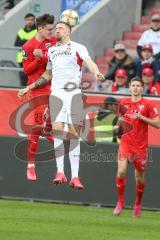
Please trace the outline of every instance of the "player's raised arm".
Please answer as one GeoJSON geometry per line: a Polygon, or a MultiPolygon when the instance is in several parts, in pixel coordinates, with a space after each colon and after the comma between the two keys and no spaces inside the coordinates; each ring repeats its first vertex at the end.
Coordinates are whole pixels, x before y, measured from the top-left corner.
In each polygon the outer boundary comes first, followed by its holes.
{"type": "Polygon", "coordinates": [[[38,88],[44,85],[49,81],[52,79],[52,71],[49,69],[47,69],[38,80],[31,84],[26,87],[27,88],[21,89],[18,93],[18,97],[23,97],[25,95],[31,90],[38,88]]]}
{"type": "Polygon", "coordinates": [[[103,74],[100,73],[98,67],[97,66],[92,59],[88,56],[85,60],[84,58],[84,61],[91,72],[92,73],[93,73],[96,79],[100,81],[103,81],[104,79],[104,78],[103,74]]]}

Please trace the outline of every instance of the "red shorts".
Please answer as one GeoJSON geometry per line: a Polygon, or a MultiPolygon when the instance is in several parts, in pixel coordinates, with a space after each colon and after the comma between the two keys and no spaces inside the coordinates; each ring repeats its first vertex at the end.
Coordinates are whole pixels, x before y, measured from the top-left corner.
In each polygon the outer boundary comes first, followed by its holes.
{"type": "Polygon", "coordinates": [[[45,104],[43,102],[43,96],[46,99],[47,99],[47,95],[45,93],[43,94],[33,94],[35,95],[30,94],[29,96],[29,100],[33,99],[35,96],[35,100],[31,101],[30,101],[29,105],[31,110],[32,110],[32,119],[33,123],[31,124],[36,125],[40,125],[44,123],[44,114],[45,110],[48,106],[48,104],[49,96],[47,102],[46,101],[46,100],[44,100],[45,104]]]}
{"type": "Polygon", "coordinates": [[[118,160],[127,160],[129,162],[133,162],[134,167],[139,171],[143,171],[142,172],[146,170],[147,165],[148,161],[148,150],[146,148],[142,150],[136,149],[129,149],[129,148],[124,150],[123,148],[119,147],[118,154],[118,160]]]}

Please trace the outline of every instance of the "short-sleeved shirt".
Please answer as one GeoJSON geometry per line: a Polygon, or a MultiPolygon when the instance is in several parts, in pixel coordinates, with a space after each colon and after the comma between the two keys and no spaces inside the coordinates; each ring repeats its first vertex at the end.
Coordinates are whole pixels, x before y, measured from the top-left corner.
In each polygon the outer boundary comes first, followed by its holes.
{"type": "MultiPolygon", "coordinates": [[[[23,62],[24,72],[27,74],[28,78],[28,85],[32,84],[33,83],[40,78],[43,73],[45,72],[47,63],[48,61],[48,48],[56,44],[56,39],[57,38],[53,37],[50,39],[46,39],[40,43],[35,37],[30,40],[26,42],[23,46],[23,62]],[[40,59],[35,58],[34,54],[33,54],[35,49],[41,49],[43,53],[44,56],[40,59]]],[[[50,90],[50,83],[46,84],[46,85],[36,89],[32,90],[33,93],[38,92],[38,93],[42,92],[42,93],[51,91],[50,90]]]]}
{"type": "Polygon", "coordinates": [[[59,89],[63,89],[71,87],[79,88],[81,83],[82,70],[82,66],[83,60],[87,59],[89,56],[88,52],[85,46],[82,45],[72,41],[71,41],[64,45],[63,45],[59,43],[49,49],[48,54],[49,60],[47,65],[47,69],[51,69],[52,71],[52,77],[51,90],[53,91],[59,89]]]}
{"type": "Polygon", "coordinates": [[[147,44],[151,44],[153,49],[153,54],[155,55],[159,53],[160,51],[160,30],[158,31],[154,31],[151,29],[147,30],[142,34],[142,35],[138,42],[138,46],[143,46],[147,44]]]}
{"type": "Polygon", "coordinates": [[[147,123],[140,119],[136,117],[136,113],[140,112],[142,115],[148,118],[152,119],[158,116],[158,111],[156,107],[154,105],[152,101],[142,98],[137,102],[133,102],[131,98],[126,98],[120,101],[120,115],[124,117],[124,122],[122,123],[123,133],[120,143],[122,149],[125,151],[125,149],[129,149],[142,151],[147,149],[148,143],[148,123],[147,123]]]}

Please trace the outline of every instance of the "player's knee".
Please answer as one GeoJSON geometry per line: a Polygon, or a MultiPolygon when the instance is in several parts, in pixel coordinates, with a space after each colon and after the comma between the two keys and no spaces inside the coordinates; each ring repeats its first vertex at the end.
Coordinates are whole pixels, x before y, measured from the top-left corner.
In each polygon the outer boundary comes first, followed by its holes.
{"type": "Polygon", "coordinates": [[[117,175],[117,176],[121,178],[125,176],[125,170],[121,169],[122,170],[118,170],[117,175]]]}

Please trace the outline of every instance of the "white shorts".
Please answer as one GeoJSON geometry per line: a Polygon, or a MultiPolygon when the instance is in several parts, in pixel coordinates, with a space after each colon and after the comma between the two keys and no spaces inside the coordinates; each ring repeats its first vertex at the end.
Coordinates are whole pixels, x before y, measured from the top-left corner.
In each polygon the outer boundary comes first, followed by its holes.
{"type": "Polygon", "coordinates": [[[73,124],[82,125],[83,119],[83,103],[82,94],[80,89],[77,89],[70,91],[63,89],[58,89],[60,90],[56,90],[52,91],[50,96],[49,103],[50,108],[51,120],[53,123],[56,122],[62,122],[68,124],[73,124]]]}

